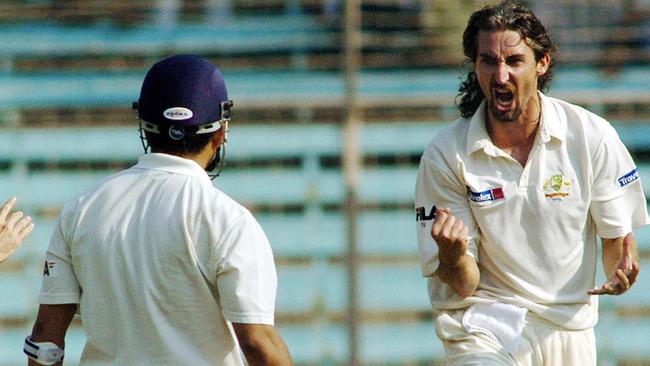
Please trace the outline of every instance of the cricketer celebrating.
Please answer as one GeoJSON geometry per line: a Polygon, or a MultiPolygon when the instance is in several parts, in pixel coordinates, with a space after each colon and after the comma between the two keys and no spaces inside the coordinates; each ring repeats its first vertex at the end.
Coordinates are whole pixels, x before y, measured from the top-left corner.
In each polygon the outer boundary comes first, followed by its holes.
{"type": "Polygon", "coordinates": [[[194,56],[172,56],[152,65],[143,82],[137,107],[145,153],[136,165],[108,178],[66,204],[60,216],[47,252],[38,316],[31,335],[24,343],[30,364],[60,364],[64,353],[64,336],[78,307],[87,340],[81,358],[81,365],[245,365],[244,357],[250,365],[292,365],[287,348],[273,326],[277,280],[271,248],[263,231],[249,211],[213,186],[208,174],[221,162],[232,103],[228,98],[225,83],[218,69],[207,60],[194,56]]]}
{"type": "Polygon", "coordinates": [[[494,6],[488,6],[472,14],[463,35],[463,50],[472,67],[460,88],[459,108],[462,116],[434,138],[422,156],[416,186],[417,233],[423,275],[428,278],[430,300],[436,315],[436,333],[443,343],[447,365],[596,365],[596,348],[593,328],[597,321],[598,294],[620,295],[634,283],[639,271],[638,256],[632,230],[650,223],[638,171],[631,157],[612,126],[605,120],[582,108],[543,94],[551,78],[553,45],[545,28],[529,9],[511,2],[504,2],[494,6]],[[602,240],[602,259],[607,281],[594,289],[598,253],[597,236],[602,240]]]}

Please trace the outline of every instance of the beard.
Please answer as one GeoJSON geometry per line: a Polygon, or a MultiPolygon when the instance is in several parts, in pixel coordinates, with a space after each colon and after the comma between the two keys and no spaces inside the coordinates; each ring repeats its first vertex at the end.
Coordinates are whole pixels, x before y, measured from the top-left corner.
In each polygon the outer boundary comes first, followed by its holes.
{"type": "Polygon", "coordinates": [[[503,111],[499,110],[496,106],[496,102],[488,99],[487,103],[489,111],[491,115],[495,120],[506,123],[515,121],[519,118],[522,113],[522,111],[519,105],[512,109],[507,111],[503,111]]]}

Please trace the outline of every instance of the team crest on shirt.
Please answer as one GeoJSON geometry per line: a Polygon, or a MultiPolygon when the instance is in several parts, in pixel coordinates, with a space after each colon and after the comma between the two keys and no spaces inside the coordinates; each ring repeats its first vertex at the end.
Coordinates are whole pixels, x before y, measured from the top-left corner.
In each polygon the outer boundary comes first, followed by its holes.
{"type": "Polygon", "coordinates": [[[561,174],[555,174],[545,181],[543,185],[543,189],[545,197],[557,203],[562,201],[562,200],[570,195],[571,188],[572,182],[561,174]]]}

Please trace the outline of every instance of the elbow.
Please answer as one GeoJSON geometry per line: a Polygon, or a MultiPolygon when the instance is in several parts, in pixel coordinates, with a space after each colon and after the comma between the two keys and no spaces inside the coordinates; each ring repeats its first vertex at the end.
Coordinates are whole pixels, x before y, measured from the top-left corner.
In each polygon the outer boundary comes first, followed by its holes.
{"type": "Polygon", "coordinates": [[[468,297],[473,296],[477,289],[480,281],[480,274],[477,266],[476,265],[470,266],[466,276],[466,280],[462,282],[462,285],[455,289],[457,293],[460,297],[464,299],[468,297]]]}
{"type": "Polygon", "coordinates": [[[474,271],[469,271],[463,281],[451,282],[450,284],[455,292],[458,296],[464,299],[474,295],[478,287],[480,278],[478,270],[474,271]]]}
{"type": "Polygon", "coordinates": [[[454,289],[457,295],[462,298],[464,299],[468,297],[473,296],[478,286],[478,281],[475,283],[467,283],[463,286],[454,289]]]}

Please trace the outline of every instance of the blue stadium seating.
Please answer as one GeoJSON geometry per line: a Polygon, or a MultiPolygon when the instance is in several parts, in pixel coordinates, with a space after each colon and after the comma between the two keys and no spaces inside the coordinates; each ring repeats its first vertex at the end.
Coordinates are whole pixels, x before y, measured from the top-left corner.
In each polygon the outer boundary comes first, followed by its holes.
{"type": "MultiPolygon", "coordinates": [[[[70,26],[51,21],[17,24],[0,24],[0,108],[11,111],[34,108],[128,108],[137,97],[145,69],[88,70],[17,72],[11,67],[23,58],[134,57],[152,61],[170,53],[194,53],[214,56],[291,55],[296,59],[285,69],[223,70],[236,108],[286,108],[341,107],[345,101],[344,73],[305,68],[305,56],[311,52],[337,53],[341,46],[340,36],[313,16],[289,12],[279,16],[225,16],[217,26],[206,22],[118,27],[105,23],[70,26]]],[[[297,365],[344,365],[348,356],[345,316],[348,297],[346,286],[346,217],[339,208],[345,196],[340,167],[323,165],[323,159],[338,158],[342,150],[341,130],[337,125],[303,124],[298,125],[242,126],[232,122],[227,162],[295,159],[299,163],[229,167],[214,184],[242,203],[260,211],[255,213],[268,236],[278,262],[278,327],[297,365]],[[264,211],[264,206],[297,207],[286,212],[264,211]]],[[[359,336],[361,358],[365,364],[386,365],[436,364],[444,357],[440,342],[436,339],[427,296],[426,282],[419,273],[412,200],[416,171],[414,160],[444,123],[393,121],[362,126],[360,148],[365,156],[403,156],[409,162],[395,165],[367,164],[360,173],[359,197],[364,207],[358,215],[359,279],[359,301],[363,318],[359,336]]],[[[28,129],[5,127],[0,132],[0,193],[19,196],[19,207],[35,218],[36,230],[8,261],[0,266],[0,366],[25,364],[22,342],[35,316],[42,257],[63,202],[125,165],[133,164],[142,151],[136,127],[28,129]],[[106,168],[60,169],[57,164],[109,163],[106,168]]],[[[650,328],[649,307],[650,226],[635,232],[642,258],[642,270],[637,284],[626,296],[601,298],[601,320],[596,329],[601,364],[623,364],[627,361],[647,362],[650,358],[647,335],[650,328]]],[[[439,107],[451,111],[461,75],[456,70],[395,69],[361,71],[358,82],[359,102],[363,107],[439,107]]],[[[604,75],[595,67],[559,67],[549,94],[597,109],[608,103],[649,103],[650,68],[628,65],[614,75],[604,75]]],[[[624,142],[637,156],[646,196],[650,200],[649,122],[640,120],[614,124],[624,142]]],[[[85,335],[76,321],[67,335],[66,365],[77,365],[85,335]]]]}
{"type": "MultiPolygon", "coordinates": [[[[135,71],[97,72],[91,71],[35,73],[31,74],[0,73],[0,106],[13,108],[37,106],[47,107],[116,106],[129,107],[131,101],[136,100],[145,70],[135,71]]],[[[229,86],[229,93],[239,106],[259,107],[288,105],[295,106],[339,106],[343,104],[345,91],[343,74],[337,72],[293,69],[289,70],[233,70],[225,72],[224,76],[229,86]]],[[[443,70],[384,70],[380,71],[362,71],[359,76],[359,102],[365,105],[407,106],[411,105],[448,106],[452,103],[456,94],[460,75],[457,71],[443,70]]],[[[632,103],[650,100],[650,92],[645,85],[645,81],[650,79],[650,71],[643,68],[627,68],[618,78],[611,80],[602,78],[595,69],[557,69],[556,81],[548,94],[581,104],[598,105],[605,103],[632,103]],[[590,76],[585,81],[579,77],[584,73],[590,76]]]]}
{"type": "MultiPolygon", "coordinates": [[[[279,318],[301,316],[307,321],[278,323],[278,328],[285,337],[295,360],[302,364],[323,364],[343,362],[347,356],[345,324],[341,321],[347,305],[345,268],[341,260],[345,257],[346,223],[341,211],[323,209],[328,205],[338,207],[345,196],[340,167],[323,165],[322,159],[340,156],[342,148],[340,126],[313,124],[254,126],[233,123],[228,150],[228,162],[296,159],[297,164],[233,165],[214,183],[239,201],[254,208],[267,205],[296,206],[301,210],[282,213],[260,212],[256,214],[269,237],[277,257],[279,282],[277,309],[279,318]]],[[[390,320],[392,315],[417,317],[430,312],[425,281],[419,274],[413,215],[411,207],[416,170],[413,158],[419,156],[432,137],[445,124],[428,122],[369,123],[362,127],[359,146],[365,156],[406,156],[408,163],[394,165],[370,164],[363,167],[360,177],[359,198],[366,207],[359,214],[358,242],[362,260],[359,270],[360,307],[363,315],[384,314],[387,320],[362,322],[361,357],[368,362],[435,362],[442,357],[441,345],[436,339],[431,321],[390,320]]],[[[23,356],[14,348],[26,333],[25,324],[33,320],[39,284],[40,262],[55,224],[56,214],[66,200],[117,170],[110,165],[106,168],[68,170],[48,167],[55,164],[105,162],[127,165],[135,162],[142,151],[136,128],[4,129],[0,137],[0,155],[8,165],[0,173],[0,191],[18,195],[20,208],[36,218],[35,232],[1,270],[0,291],[9,298],[0,307],[0,318],[21,324],[0,332],[0,364],[17,365],[23,356]]],[[[644,286],[650,279],[642,270],[638,285],[623,297],[602,297],[603,322],[597,328],[600,349],[603,359],[619,360],[631,357],[648,358],[644,349],[625,355],[620,349],[629,350],[619,338],[609,335],[630,320],[620,312],[633,314],[649,302],[644,286]]],[[[640,121],[614,123],[621,137],[633,153],[646,154],[649,125],[640,121]]],[[[70,364],[75,364],[83,339],[82,329],[76,324],[69,337],[70,364]]],[[[643,258],[650,252],[650,229],[645,228],[635,232],[643,258]]],[[[650,181],[650,162],[639,159],[639,170],[645,183],[650,181]]],[[[641,317],[640,324],[631,325],[630,331],[640,335],[647,330],[647,317],[641,317]]],[[[646,197],[650,197],[650,186],[646,185],[646,197]]]]}
{"type": "Polygon", "coordinates": [[[6,40],[0,53],[6,57],[58,56],[103,55],[160,55],[168,53],[214,53],[277,52],[285,50],[303,51],[333,47],[333,35],[318,23],[316,19],[307,15],[297,15],[241,17],[235,20],[224,19],[217,25],[205,23],[179,23],[171,27],[143,24],[130,27],[117,27],[105,24],[78,26],[67,26],[54,23],[40,23],[7,24],[0,26],[0,37],[6,40]]]}

